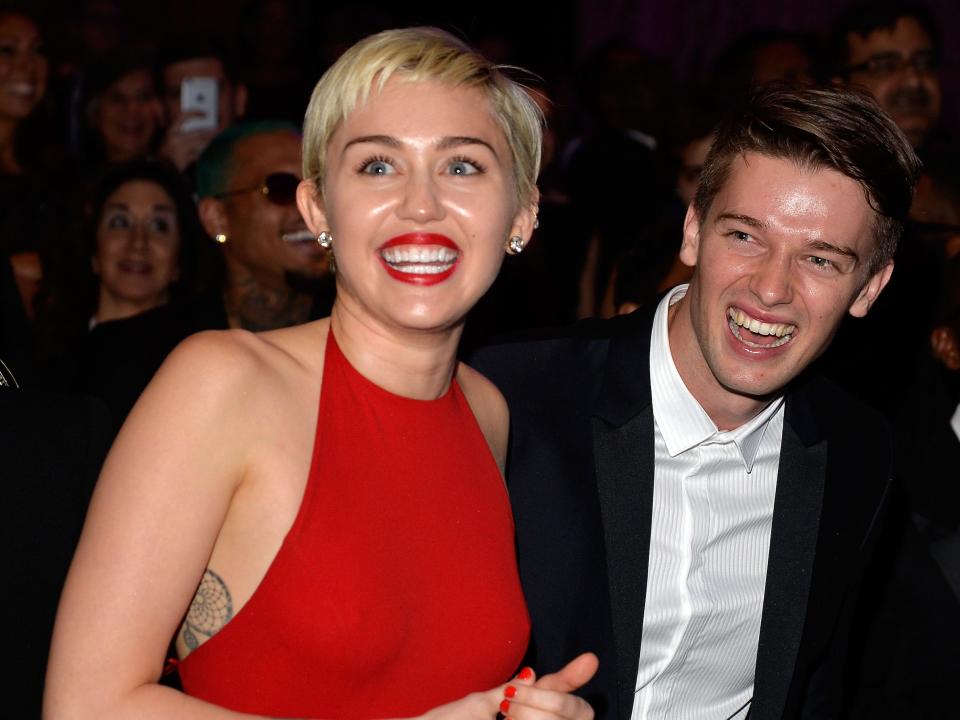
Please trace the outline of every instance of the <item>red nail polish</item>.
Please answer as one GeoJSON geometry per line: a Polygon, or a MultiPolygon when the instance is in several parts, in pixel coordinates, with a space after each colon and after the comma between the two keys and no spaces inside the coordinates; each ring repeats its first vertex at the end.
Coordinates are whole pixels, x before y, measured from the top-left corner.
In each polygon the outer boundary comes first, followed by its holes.
{"type": "Polygon", "coordinates": [[[500,711],[505,715],[509,710],[510,706],[510,702],[505,699],[500,704],[500,711]]]}
{"type": "Polygon", "coordinates": [[[504,694],[507,699],[511,699],[514,698],[517,692],[517,688],[513,686],[506,686],[504,694]]]}
{"type": "Polygon", "coordinates": [[[530,667],[525,667],[518,673],[518,678],[522,680],[527,680],[533,678],[533,671],[530,667]]]}

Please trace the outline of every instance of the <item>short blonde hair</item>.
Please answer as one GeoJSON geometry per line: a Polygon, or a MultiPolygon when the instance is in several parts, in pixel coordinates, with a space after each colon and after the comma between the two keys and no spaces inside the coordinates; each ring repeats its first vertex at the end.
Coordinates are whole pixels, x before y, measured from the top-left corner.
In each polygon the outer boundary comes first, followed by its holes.
{"type": "Polygon", "coordinates": [[[510,68],[493,64],[453,35],[434,27],[415,27],[384,31],[361,40],[345,52],[317,83],[306,111],[303,135],[303,177],[314,181],[321,193],[326,167],[326,151],[331,138],[338,126],[357,105],[365,101],[374,87],[379,93],[394,74],[408,82],[435,81],[452,85],[478,88],[488,97],[495,120],[504,133],[512,158],[514,184],[519,202],[531,202],[540,164],[543,120],[542,112],[523,86],[507,77],[504,71],[510,68]]]}

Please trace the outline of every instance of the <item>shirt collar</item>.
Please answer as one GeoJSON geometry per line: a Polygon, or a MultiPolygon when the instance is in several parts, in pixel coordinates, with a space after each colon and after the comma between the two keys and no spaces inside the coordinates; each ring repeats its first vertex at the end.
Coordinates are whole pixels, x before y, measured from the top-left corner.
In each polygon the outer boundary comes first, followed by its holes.
{"type": "Polygon", "coordinates": [[[651,396],[654,418],[670,456],[674,457],[698,445],[735,443],[748,473],[752,471],[763,436],[773,417],[782,409],[783,396],[774,400],[752,419],[734,430],[720,431],[682,381],[669,348],[668,323],[669,308],[686,294],[689,285],[679,285],[669,292],[658,305],[654,319],[650,348],[651,396]]]}

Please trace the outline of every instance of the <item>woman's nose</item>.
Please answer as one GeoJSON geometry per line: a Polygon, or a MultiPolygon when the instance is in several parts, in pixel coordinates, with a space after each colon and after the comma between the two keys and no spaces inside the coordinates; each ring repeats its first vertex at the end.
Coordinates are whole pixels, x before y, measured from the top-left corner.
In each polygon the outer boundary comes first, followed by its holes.
{"type": "Polygon", "coordinates": [[[427,222],[440,219],[444,216],[445,212],[438,193],[439,189],[433,179],[425,172],[411,174],[404,186],[402,199],[398,211],[400,217],[418,222],[427,222]]]}

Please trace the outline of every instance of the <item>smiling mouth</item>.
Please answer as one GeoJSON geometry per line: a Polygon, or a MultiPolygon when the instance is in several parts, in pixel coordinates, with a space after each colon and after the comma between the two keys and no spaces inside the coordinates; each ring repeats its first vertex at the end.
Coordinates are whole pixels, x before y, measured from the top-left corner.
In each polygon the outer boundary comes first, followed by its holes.
{"type": "Polygon", "coordinates": [[[401,281],[419,285],[431,285],[439,283],[450,277],[458,265],[461,255],[459,248],[449,237],[435,233],[409,233],[391,239],[378,249],[377,254],[390,276],[401,281]]]}
{"type": "Polygon", "coordinates": [[[752,348],[769,349],[780,347],[791,341],[796,331],[796,326],[791,324],[764,322],[750,316],[738,308],[730,307],[728,311],[728,323],[732,333],[739,341],[752,348]]]}
{"type": "Polygon", "coordinates": [[[459,252],[451,248],[436,246],[404,246],[381,249],[380,256],[388,267],[398,272],[419,275],[437,275],[451,270],[459,258],[459,252]]]}

